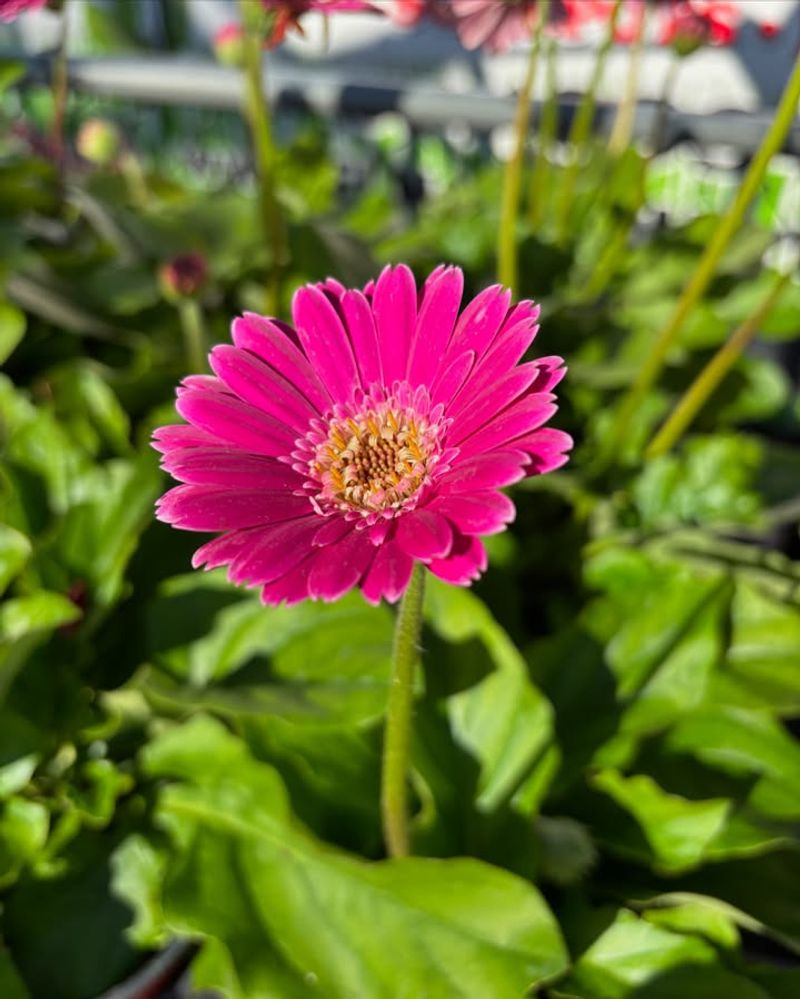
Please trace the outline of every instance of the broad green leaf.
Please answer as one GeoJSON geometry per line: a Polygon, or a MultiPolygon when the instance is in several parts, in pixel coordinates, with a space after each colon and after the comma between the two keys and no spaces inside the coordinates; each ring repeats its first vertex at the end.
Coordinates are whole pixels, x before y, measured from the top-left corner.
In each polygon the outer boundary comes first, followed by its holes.
{"type": "Polygon", "coordinates": [[[779,723],[764,712],[721,706],[707,708],[688,715],[676,725],[666,738],[666,745],[674,751],[691,753],[705,763],[734,774],[751,774],[759,778],[750,796],[750,803],[769,817],[795,819],[800,818],[800,747],[779,723]]]}
{"type": "Polygon", "coordinates": [[[390,666],[392,619],[386,608],[371,608],[355,593],[332,605],[305,603],[293,607],[268,608],[252,597],[243,598],[219,574],[202,577],[196,575],[166,580],[148,611],[146,622],[152,657],[165,671],[153,675],[147,688],[154,696],[232,716],[284,715],[297,721],[330,722],[338,720],[365,721],[382,716],[385,707],[390,666]],[[183,688],[167,680],[166,672],[186,682],[183,688]]]}
{"type": "Polygon", "coordinates": [[[741,579],[737,583],[731,607],[731,633],[729,647],[722,667],[711,679],[711,699],[716,703],[730,703],[736,706],[768,708],[782,715],[794,716],[800,709],[800,610],[770,596],[761,589],[741,579]]]}
{"type": "Polygon", "coordinates": [[[428,589],[426,614],[430,625],[446,640],[457,643],[476,638],[481,642],[494,669],[484,679],[449,698],[448,709],[455,738],[479,759],[481,766],[476,804],[483,810],[491,811],[512,794],[527,775],[539,755],[545,750],[552,736],[552,707],[530,680],[526,662],[507,634],[477,597],[465,590],[432,582],[428,589]]]}
{"type": "Polygon", "coordinates": [[[167,939],[164,917],[161,908],[161,889],[166,871],[166,856],[141,834],[135,833],[124,840],[114,852],[111,858],[113,892],[134,909],[134,920],[126,930],[127,937],[140,948],[161,947],[167,939]]]}
{"type": "Polygon", "coordinates": [[[691,800],[666,792],[646,775],[624,776],[610,769],[600,771],[592,777],[592,785],[612,798],[619,805],[631,813],[639,824],[653,852],[657,869],[674,873],[699,864],[708,847],[724,828],[732,803],[725,799],[691,800]]]}
{"type": "Polygon", "coordinates": [[[672,999],[679,995],[685,999],[717,999],[722,995],[732,999],[770,999],[766,992],[742,976],[734,974],[719,962],[715,947],[696,936],[683,935],[661,927],[622,909],[613,924],[579,957],[566,981],[558,985],[559,991],[595,999],[672,999]]]}
{"type": "Polygon", "coordinates": [[[435,860],[419,859],[366,863],[319,844],[293,822],[284,788],[274,769],[251,758],[242,743],[212,720],[202,717],[167,732],[145,750],[144,767],[153,776],[179,779],[162,790],[157,812],[173,837],[180,861],[172,866],[165,885],[164,912],[174,931],[218,936],[227,948],[246,996],[305,995],[312,984],[325,996],[396,996],[399,980],[406,995],[518,997],[529,987],[565,969],[566,957],[557,926],[535,888],[512,875],[471,859],[435,860]]]}

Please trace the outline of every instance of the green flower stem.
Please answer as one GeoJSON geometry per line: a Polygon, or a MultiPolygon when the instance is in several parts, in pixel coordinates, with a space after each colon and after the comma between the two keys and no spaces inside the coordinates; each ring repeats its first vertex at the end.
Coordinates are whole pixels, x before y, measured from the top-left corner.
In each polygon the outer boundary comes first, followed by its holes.
{"type": "Polygon", "coordinates": [[[683,434],[747,346],[759,330],[761,325],[776,303],[789,280],[790,274],[784,274],[777,281],[766,297],[752,314],[737,328],[728,340],[715,354],[686,391],[647,448],[645,454],[648,459],[657,457],[669,451],[683,434]]]}
{"type": "Polygon", "coordinates": [[[528,195],[528,218],[531,228],[535,230],[541,222],[542,212],[550,182],[551,167],[549,158],[557,135],[558,117],[558,96],[556,70],[556,61],[557,47],[555,38],[548,38],[546,44],[546,96],[540,117],[535,160],[530,180],[528,195]]]}
{"type": "Polygon", "coordinates": [[[563,244],[567,238],[576,182],[581,165],[581,153],[589,137],[594,118],[596,103],[596,93],[604,72],[607,57],[614,43],[616,27],[621,7],[621,0],[616,0],[610,17],[606,36],[598,51],[592,76],[590,82],[572,122],[568,139],[571,161],[564,171],[558,217],[558,242],[563,244]]]}
{"type": "Polygon", "coordinates": [[[245,30],[243,49],[246,93],[246,116],[252,137],[259,191],[259,204],[264,236],[272,251],[272,262],[268,282],[266,308],[269,315],[277,315],[280,310],[283,275],[289,261],[288,246],[285,225],[275,191],[276,157],[272,134],[269,106],[264,90],[263,66],[262,27],[259,21],[264,11],[250,0],[240,0],[241,17],[245,30]]]}
{"type": "Polygon", "coordinates": [[[414,678],[419,657],[418,643],[421,629],[426,567],[416,562],[407,590],[402,599],[396,620],[392,659],[392,675],[387,708],[382,767],[381,807],[385,844],[390,857],[400,857],[409,855],[407,788],[410,753],[414,678]]]}
{"type": "Polygon", "coordinates": [[[517,293],[518,262],[516,233],[520,199],[522,172],[526,137],[529,129],[532,85],[536,75],[544,25],[549,14],[550,0],[542,0],[537,7],[537,22],[530,50],[526,74],[519,92],[514,123],[514,149],[506,165],[501,204],[501,214],[498,238],[498,278],[500,283],[517,293]]]}
{"type": "Polygon", "coordinates": [[[201,308],[196,299],[190,298],[183,298],[177,304],[183,335],[186,365],[188,370],[193,373],[200,373],[207,370],[207,346],[203,316],[201,308]]]}
{"type": "Polygon", "coordinates": [[[64,167],[65,153],[64,133],[66,112],[69,90],[69,81],[67,51],[68,35],[68,24],[67,3],[65,2],[60,14],[59,31],[56,48],[53,58],[51,83],[53,104],[53,116],[51,138],[55,159],[62,171],[64,167]]]}
{"type": "Polygon", "coordinates": [[[647,6],[641,8],[635,37],[630,47],[627,76],[623,96],[618,105],[613,126],[608,140],[608,151],[614,157],[619,157],[624,153],[631,141],[637,101],[638,88],[645,34],[647,6]]]}
{"type": "Polygon", "coordinates": [[[686,318],[703,294],[716,273],[719,262],[731,239],[741,225],[746,212],[758,190],[770,160],[781,147],[788,131],[794,120],[800,95],[800,58],[798,58],[773,119],[727,213],[722,217],[697,266],[666,325],[661,331],[622,404],[609,440],[609,453],[616,452],[645,396],[657,379],[686,318]]]}
{"type": "Polygon", "coordinates": [[[119,158],[118,163],[120,172],[125,182],[131,203],[137,208],[144,209],[148,207],[150,199],[146,176],[140,160],[134,152],[125,150],[119,158]]]}

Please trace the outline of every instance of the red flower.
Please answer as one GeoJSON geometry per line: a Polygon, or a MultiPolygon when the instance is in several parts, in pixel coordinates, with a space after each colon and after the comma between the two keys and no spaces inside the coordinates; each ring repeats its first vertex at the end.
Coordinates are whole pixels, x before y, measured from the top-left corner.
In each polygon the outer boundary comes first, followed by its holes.
{"type": "Polygon", "coordinates": [[[366,0],[261,0],[262,7],[274,16],[265,41],[266,46],[271,48],[281,44],[288,30],[296,30],[302,34],[300,19],[303,15],[311,11],[326,13],[365,11],[375,10],[374,5],[366,0]]]}
{"type": "Polygon", "coordinates": [[[721,45],[731,44],[736,40],[741,13],[733,4],[722,0],[671,0],[660,27],[659,43],[671,45],[679,54],[687,55],[703,44],[721,45]]]}
{"type": "Polygon", "coordinates": [[[159,271],[159,280],[163,293],[168,299],[173,300],[196,296],[204,287],[208,278],[208,265],[205,257],[199,253],[187,253],[176,257],[162,265],[159,271]]]}

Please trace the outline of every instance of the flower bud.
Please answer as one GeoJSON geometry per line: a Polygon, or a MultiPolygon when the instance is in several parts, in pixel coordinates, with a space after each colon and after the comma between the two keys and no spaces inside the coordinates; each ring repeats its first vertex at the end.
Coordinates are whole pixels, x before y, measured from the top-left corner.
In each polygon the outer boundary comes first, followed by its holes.
{"type": "Polygon", "coordinates": [[[212,42],[215,56],[218,62],[224,65],[238,68],[242,66],[244,55],[244,30],[241,24],[234,21],[223,26],[215,32],[212,42]]]}
{"type": "Polygon", "coordinates": [[[199,253],[189,253],[177,256],[164,263],[159,270],[159,282],[162,293],[167,300],[175,303],[182,299],[195,297],[201,292],[207,283],[208,275],[208,265],[205,256],[199,253]]]}
{"type": "Polygon", "coordinates": [[[121,145],[121,136],[119,130],[115,124],[104,119],[92,118],[83,123],[76,138],[76,148],[82,158],[97,166],[108,166],[117,158],[121,145]]]}

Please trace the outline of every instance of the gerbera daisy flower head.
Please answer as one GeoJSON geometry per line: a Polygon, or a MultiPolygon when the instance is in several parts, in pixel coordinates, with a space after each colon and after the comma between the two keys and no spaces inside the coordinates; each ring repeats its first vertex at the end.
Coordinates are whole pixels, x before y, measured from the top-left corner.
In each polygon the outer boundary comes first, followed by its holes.
{"type": "Polygon", "coordinates": [[[293,300],[293,326],[250,313],[233,321],[232,344],[214,347],[209,358],[214,375],[189,376],[178,389],[177,410],[188,423],[159,428],[154,436],[166,470],[182,483],[165,494],[158,504],[158,518],[181,529],[223,532],[195,552],[194,567],[227,567],[231,582],[260,587],[265,604],[293,603],[306,598],[335,600],[357,585],[369,602],[398,600],[408,584],[415,560],[449,583],[468,585],[487,567],[487,555],[479,536],[500,532],[515,517],[514,503],[500,490],[526,476],[544,473],[563,465],[572,443],[567,433],[544,426],[556,411],[553,389],[565,373],[562,358],[550,356],[520,364],[538,330],[539,307],[527,300],[512,306],[510,292],[496,285],[483,290],[462,309],[463,276],[459,268],[439,266],[418,291],[408,266],[388,267],[363,290],[347,289],[333,279],[299,289],[293,300]]]}

